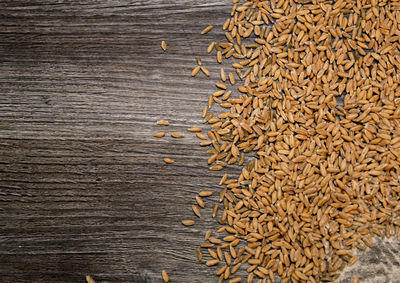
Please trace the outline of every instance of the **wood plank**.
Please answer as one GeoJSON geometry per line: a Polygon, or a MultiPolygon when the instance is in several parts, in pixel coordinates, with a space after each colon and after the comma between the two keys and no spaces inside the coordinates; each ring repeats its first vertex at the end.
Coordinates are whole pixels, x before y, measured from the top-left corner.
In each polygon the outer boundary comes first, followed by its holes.
{"type": "MultiPolygon", "coordinates": [[[[0,12],[0,233],[0,277],[2,282],[83,282],[85,274],[91,274],[97,282],[161,282],[161,269],[167,269],[172,282],[216,282],[214,270],[196,262],[195,250],[201,242],[206,229],[218,227],[211,215],[211,209],[221,188],[217,184],[222,172],[209,172],[206,163],[207,157],[194,135],[188,132],[184,139],[154,138],[153,134],[160,129],[185,131],[190,126],[199,125],[204,127],[200,114],[209,94],[214,91],[220,66],[213,56],[207,56],[206,49],[211,40],[222,40],[224,36],[220,27],[230,12],[230,2],[213,0],[199,1],[120,1],[2,1],[0,12]],[[203,216],[193,228],[185,228],[179,223],[184,218],[196,219],[190,209],[194,196],[204,187],[215,192],[207,201],[203,216]],[[190,73],[195,64],[194,55],[201,55],[204,64],[211,72],[211,79],[201,75],[193,79],[190,73]],[[210,23],[217,27],[209,34],[201,36],[200,31],[210,23]],[[154,124],[162,118],[170,120],[171,126],[163,127],[154,124]],[[176,160],[173,165],[165,165],[161,159],[167,156],[176,160]],[[168,43],[168,52],[162,52],[160,46],[161,39],[168,43]]],[[[361,263],[344,274],[341,282],[348,282],[352,276],[359,276],[362,282],[395,282],[400,270],[398,252],[399,242],[385,241],[361,256],[361,263]]],[[[239,168],[230,168],[225,171],[234,176],[239,168]]],[[[223,65],[228,68],[229,61],[223,65]]]]}

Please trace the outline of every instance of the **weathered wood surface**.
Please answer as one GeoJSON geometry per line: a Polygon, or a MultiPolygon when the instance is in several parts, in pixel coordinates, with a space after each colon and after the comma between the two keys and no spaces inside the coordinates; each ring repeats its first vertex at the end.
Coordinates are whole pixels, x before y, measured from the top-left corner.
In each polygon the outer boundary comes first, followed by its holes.
{"type": "MultiPolygon", "coordinates": [[[[152,135],[162,127],[154,125],[156,120],[166,118],[172,123],[168,130],[184,130],[188,127],[201,124],[200,112],[218,77],[219,66],[213,57],[205,56],[208,42],[224,38],[220,27],[230,10],[230,2],[214,0],[198,1],[121,1],[92,0],[80,1],[0,1],[0,282],[84,282],[84,274],[91,274],[97,282],[161,282],[161,269],[167,269],[172,282],[216,282],[214,270],[196,262],[195,250],[202,241],[205,230],[217,226],[210,216],[216,195],[208,200],[201,220],[192,228],[185,228],[179,223],[182,218],[195,218],[190,209],[194,197],[200,189],[208,188],[217,193],[220,189],[217,184],[222,172],[209,172],[206,163],[207,157],[192,134],[187,133],[185,139],[175,140],[169,137],[157,139],[152,135]],[[195,55],[201,55],[204,63],[212,73],[211,80],[202,75],[194,79],[190,75],[195,55]],[[210,34],[201,37],[200,32],[208,23],[217,26],[210,34]],[[175,158],[175,165],[165,165],[161,159],[166,156],[175,158]],[[168,52],[162,52],[160,46],[161,39],[168,43],[168,52]]],[[[399,242],[385,242],[377,244],[373,250],[360,256],[360,263],[345,272],[340,282],[350,282],[353,276],[359,276],[362,282],[399,282],[399,242]]],[[[238,172],[233,168],[227,172],[238,172]]]]}

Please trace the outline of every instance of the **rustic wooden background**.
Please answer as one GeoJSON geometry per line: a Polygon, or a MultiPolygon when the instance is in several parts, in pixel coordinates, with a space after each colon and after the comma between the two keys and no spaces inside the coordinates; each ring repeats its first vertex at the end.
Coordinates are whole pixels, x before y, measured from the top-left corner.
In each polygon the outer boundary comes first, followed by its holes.
{"type": "MultiPolygon", "coordinates": [[[[170,137],[156,139],[152,135],[163,127],[155,125],[155,121],[162,118],[168,119],[172,125],[166,130],[184,130],[188,127],[202,125],[200,113],[218,78],[219,66],[213,56],[205,56],[209,41],[223,39],[223,33],[219,27],[229,15],[231,4],[229,0],[155,0],[151,1],[105,0],[2,0],[0,4],[0,282],[84,282],[85,274],[91,274],[97,282],[161,282],[161,269],[167,269],[172,282],[216,282],[214,270],[196,262],[195,250],[202,241],[205,229],[218,227],[210,216],[216,196],[208,200],[202,217],[192,229],[180,225],[181,218],[194,218],[190,207],[197,192],[206,188],[218,193],[221,188],[216,185],[222,173],[208,171],[206,163],[207,157],[192,134],[187,133],[184,139],[174,140],[170,137]],[[191,79],[190,73],[195,64],[194,55],[201,55],[203,63],[211,72],[210,80],[203,75],[191,79]],[[200,31],[209,24],[216,26],[210,34],[201,37],[200,31]],[[165,165],[161,159],[166,156],[175,158],[175,165],[165,165]],[[168,43],[168,52],[162,52],[160,46],[161,39],[168,43]]],[[[359,276],[362,282],[400,282],[399,242],[378,240],[378,244],[369,252],[362,255],[360,263],[345,272],[340,282],[350,282],[353,276],[359,276]]],[[[238,169],[232,168],[225,172],[236,174],[238,169]]]]}

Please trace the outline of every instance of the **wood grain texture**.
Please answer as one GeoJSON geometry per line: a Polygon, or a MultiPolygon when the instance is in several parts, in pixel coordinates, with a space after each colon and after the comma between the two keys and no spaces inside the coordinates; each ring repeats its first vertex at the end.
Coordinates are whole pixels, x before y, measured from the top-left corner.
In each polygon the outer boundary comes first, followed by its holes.
{"type": "MultiPolygon", "coordinates": [[[[221,40],[224,34],[219,28],[230,11],[230,1],[185,1],[181,0],[125,1],[90,0],[84,1],[10,1],[2,0],[0,6],[0,242],[0,282],[84,282],[84,276],[89,273],[98,282],[161,282],[161,270],[166,269],[172,282],[216,282],[213,269],[196,262],[195,250],[201,242],[206,229],[218,227],[210,215],[220,187],[216,185],[222,173],[208,171],[206,163],[207,157],[192,133],[187,133],[185,139],[175,140],[168,135],[160,140],[152,135],[161,129],[185,131],[187,127],[202,125],[200,114],[210,92],[214,91],[220,67],[212,56],[206,56],[206,49],[210,40],[221,40]],[[196,193],[206,188],[216,192],[206,203],[202,218],[192,228],[185,228],[179,222],[184,218],[196,219],[190,208],[196,193]],[[201,55],[203,63],[211,72],[210,80],[201,74],[195,79],[189,75],[195,64],[194,55],[201,55]],[[163,128],[154,124],[158,119],[169,119],[171,126],[163,128]],[[200,35],[200,31],[210,23],[216,27],[207,35],[200,35]],[[164,164],[162,157],[171,157],[176,161],[172,166],[164,164]],[[168,50],[164,53],[159,46],[162,39],[168,43],[168,50]]],[[[376,245],[370,252],[360,255],[360,263],[344,273],[340,282],[349,282],[353,276],[358,276],[361,282],[399,282],[399,242],[378,240],[376,245]]],[[[237,174],[239,168],[229,168],[228,173],[237,174]]]]}

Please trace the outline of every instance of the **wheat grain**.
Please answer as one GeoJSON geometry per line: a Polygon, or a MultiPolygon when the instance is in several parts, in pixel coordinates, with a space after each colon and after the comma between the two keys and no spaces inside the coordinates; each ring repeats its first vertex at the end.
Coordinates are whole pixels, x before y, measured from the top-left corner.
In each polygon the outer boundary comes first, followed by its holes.
{"type": "Polygon", "coordinates": [[[206,207],[205,206],[205,203],[204,202],[200,196],[198,196],[195,198],[198,205],[202,208],[206,207]]]}
{"type": "Polygon", "coordinates": [[[202,36],[203,35],[207,33],[212,30],[213,26],[211,25],[208,26],[201,31],[202,36]]]}
{"type": "Polygon", "coordinates": [[[232,86],[233,85],[235,84],[235,79],[233,73],[229,72],[228,76],[229,78],[229,80],[232,86]]]}
{"type": "Polygon", "coordinates": [[[219,207],[218,204],[215,204],[213,209],[212,216],[212,217],[216,217],[219,207]]]}
{"type": "Polygon", "coordinates": [[[202,140],[207,140],[207,138],[204,134],[200,133],[196,133],[196,137],[202,140]]]}
{"type": "Polygon", "coordinates": [[[209,70],[204,67],[201,67],[201,71],[208,77],[210,76],[210,74],[209,70]]]}
{"type": "Polygon", "coordinates": [[[204,240],[207,241],[210,237],[212,233],[212,230],[208,229],[210,230],[207,230],[206,234],[205,232],[204,240]]]}
{"type": "Polygon", "coordinates": [[[161,47],[164,52],[167,50],[167,45],[165,41],[162,41],[161,43],[161,47]]]}
{"type": "Polygon", "coordinates": [[[194,57],[196,58],[196,61],[199,66],[203,65],[202,64],[201,57],[199,56],[194,57]]]}
{"type": "Polygon", "coordinates": [[[211,144],[212,142],[209,140],[204,140],[206,141],[202,141],[200,144],[200,146],[207,146],[211,144]]]}
{"type": "Polygon", "coordinates": [[[155,132],[154,137],[160,138],[165,136],[165,132],[163,131],[161,131],[156,133],[155,132]]]}
{"type": "Polygon", "coordinates": [[[163,159],[166,164],[170,164],[174,163],[174,160],[170,158],[166,157],[168,158],[165,158],[163,159]]]}
{"type": "Polygon", "coordinates": [[[195,77],[199,72],[201,68],[201,66],[196,66],[192,71],[191,73],[192,77],[195,77]]]}
{"type": "Polygon", "coordinates": [[[199,192],[199,196],[203,197],[207,197],[212,195],[212,192],[210,191],[204,190],[199,192]]]}
{"type": "Polygon", "coordinates": [[[184,137],[184,133],[182,132],[171,132],[171,137],[176,138],[183,138],[184,137]]]}
{"type": "Polygon", "coordinates": [[[166,271],[164,270],[162,270],[162,278],[165,283],[167,283],[169,281],[169,277],[166,271]]]}
{"type": "Polygon", "coordinates": [[[195,215],[199,217],[201,216],[199,208],[195,205],[192,205],[192,209],[195,215]]]}
{"type": "Polygon", "coordinates": [[[222,63],[223,57],[222,56],[222,52],[221,51],[217,51],[217,61],[218,63],[222,63]]]}
{"type": "Polygon", "coordinates": [[[207,49],[207,53],[211,53],[214,48],[215,48],[216,42],[211,42],[208,47],[207,49]]]}
{"type": "Polygon", "coordinates": [[[200,132],[203,130],[199,127],[192,127],[188,129],[188,131],[193,132],[200,132]]]}
{"type": "Polygon", "coordinates": [[[218,264],[219,262],[219,260],[218,259],[214,259],[212,260],[208,260],[206,263],[207,266],[214,266],[218,264]]]}
{"type": "Polygon", "coordinates": [[[157,120],[157,125],[161,125],[168,126],[169,124],[169,122],[165,120],[159,120],[158,122],[157,120]]]}
{"type": "Polygon", "coordinates": [[[195,221],[191,220],[182,220],[182,224],[185,226],[193,226],[195,223],[195,221]]]}
{"type": "Polygon", "coordinates": [[[86,275],[86,279],[87,283],[95,283],[94,279],[89,275],[86,275]]]}
{"type": "Polygon", "coordinates": [[[214,246],[214,244],[206,242],[206,243],[201,244],[200,247],[203,248],[210,248],[214,246]]]}
{"type": "MultiPolygon", "coordinates": [[[[393,221],[393,214],[398,217],[400,209],[399,201],[400,147],[400,89],[398,73],[400,69],[397,18],[394,14],[394,6],[380,4],[374,1],[367,5],[345,1],[315,5],[314,1],[302,0],[297,2],[280,0],[260,3],[234,0],[230,18],[223,23],[226,42],[211,43],[207,51],[216,50],[217,63],[230,57],[235,71],[227,75],[221,67],[220,76],[222,82],[228,79],[231,85],[238,84],[237,90],[230,91],[224,83],[215,83],[218,89],[210,96],[202,116],[212,129],[203,137],[202,146],[211,146],[207,149],[209,170],[221,170],[230,164],[238,164],[242,169],[238,177],[228,180],[225,173],[219,184],[227,187],[220,191],[221,217],[216,220],[221,226],[217,233],[229,233],[221,237],[224,241],[209,236],[203,246],[216,247],[210,254],[218,262],[223,260],[222,249],[230,249],[224,255],[227,265],[218,269],[219,281],[227,280],[244,264],[249,264],[247,281],[251,283],[256,275],[261,282],[274,281],[276,272],[282,278],[281,282],[315,282],[335,280],[346,265],[353,265],[358,259],[351,253],[354,248],[364,249],[373,245],[372,234],[389,237],[399,233],[400,221],[393,221]],[[218,104],[224,111],[216,115],[206,111],[218,104]],[[248,161],[245,155],[253,151],[256,155],[248,161]],[[236,248],[241,242],[245,244],[243,248],[236,248]],[[387,28],[378,27],[384,22],[387,28]]],[[[212,216],[216,217],[219,205],[215,203],[212,216]]],[[[240,280],[241,276],[229,280],[240,280]]]]}
{"type": "Polygon", "coordinates": [[[196,251],[196,255],[199,262],[201,262],[203,258],[203,256],[202,252],[200,248],[197,248],[196,251]]]}
{"type": "Polygon", "coordinates": [[[220,71],[220,77],[223,82],[225,82],[227,78],[226,79],[226,74],[223,68],[221,68],[220,71]]]}

